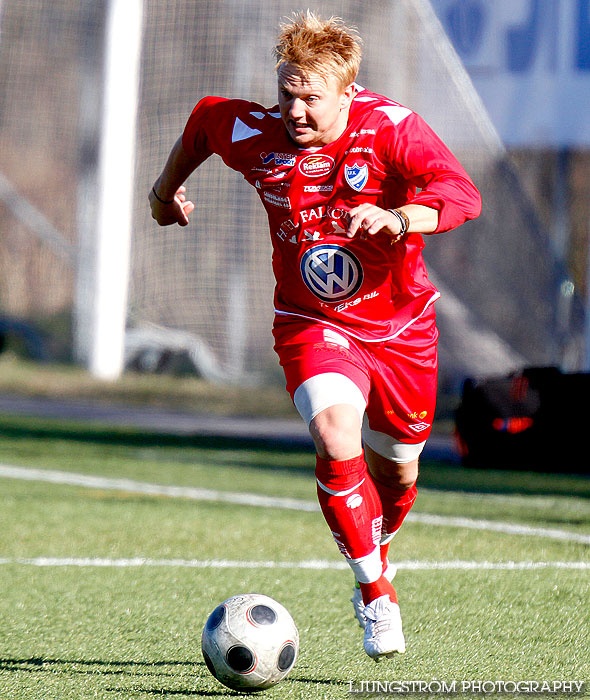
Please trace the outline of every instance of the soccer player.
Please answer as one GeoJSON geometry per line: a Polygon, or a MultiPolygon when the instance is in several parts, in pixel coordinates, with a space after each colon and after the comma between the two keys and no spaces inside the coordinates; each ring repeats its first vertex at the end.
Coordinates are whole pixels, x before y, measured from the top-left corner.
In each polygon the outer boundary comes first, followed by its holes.
{"type": "Polygon", "coordinates": [[[431,429],[435,405],[438,335],[433,304],[440,295],[428,278],[422,256],[423,234],[443,233],[480,214],[481,197],[466,172],[441,140],[416,113],[393,100],[374,93],[355,83],[361,59],[361,38],[338,17],[325,20],[307,11],[282,24],[275,49],[279,104],[269,108],[241,99],[205,97],[197,104],[149,195],[152,217],[161,225],[187,225],[194,206],[183,184],[190,174],[214,152],[256,188],[268,216],[276,281],[274,334],[275,346],[294,404],[308,425],[316,448],[317,493],[323,516],[356,578],[352,601],[358,621],[364,629],[364,651],[377,660],[406,650],[393,576],[396,568],[388,561],[389,545],[415,500],[419,457],[431,429]]]}

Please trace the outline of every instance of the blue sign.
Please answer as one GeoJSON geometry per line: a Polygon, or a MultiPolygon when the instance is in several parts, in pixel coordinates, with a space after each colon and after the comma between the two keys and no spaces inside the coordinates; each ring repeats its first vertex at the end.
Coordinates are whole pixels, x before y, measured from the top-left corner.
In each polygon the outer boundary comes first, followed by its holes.
{"type": "Polygon", "coordinates": [[[503,140],[509,145],[546,145],[569,146],[590,144],[590,0],[430,0],[503,140]]]}

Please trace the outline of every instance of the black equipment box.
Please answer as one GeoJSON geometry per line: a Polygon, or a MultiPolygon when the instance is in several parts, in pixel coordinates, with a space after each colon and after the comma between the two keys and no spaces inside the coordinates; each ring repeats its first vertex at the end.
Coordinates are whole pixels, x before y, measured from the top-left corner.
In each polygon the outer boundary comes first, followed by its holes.
{"type": "Polygon", "coordinates": [[[481,380],[465,380],[461,402],[456,412],[456,437],[464,465],[469,467],[575,473],[590,473],[590,373],[563,373],[555,367],[528,368],[507,377],[481,380]]]}

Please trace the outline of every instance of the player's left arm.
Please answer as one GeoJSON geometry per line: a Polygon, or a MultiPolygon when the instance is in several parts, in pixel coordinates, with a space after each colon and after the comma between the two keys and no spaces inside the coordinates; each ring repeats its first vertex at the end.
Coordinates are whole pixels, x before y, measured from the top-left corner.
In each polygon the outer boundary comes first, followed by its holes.
{"type": "Polygon", "coordinates": [[[438,233],[454,229],[470,219],[476,218],[480,215],[482,206],[481,194],[461,164],[448,147],[423,119],[415,113],[411,113],[408,117],[402,120],[391,132],[392,137],[387,146],[389,161],[398,173],[417,188],[417,192],[404,204],[404,208],[408,205],[420,205],[432,208],[438,211],[438,221],[434,230],[428,233],[438,233]]]}
{"type": "Polygon", "coordinates": [[[361,204],[350,211],[351,217],[347,236],[371,234],[384,230],[395,240],[400,238],[404,217],[408,232],[437,233],[453,229],[470,219],[476,218],[481,212],[481,196],[471,179],[451,151],[419,115],[412,113],[398,125],[391,124],[380,130],[380,157],[395,173],[414,185],[420,191],[407,202],[396,209],[403,214],[401,218],[389,209],[384,209],[371,204],[361,204]]]}

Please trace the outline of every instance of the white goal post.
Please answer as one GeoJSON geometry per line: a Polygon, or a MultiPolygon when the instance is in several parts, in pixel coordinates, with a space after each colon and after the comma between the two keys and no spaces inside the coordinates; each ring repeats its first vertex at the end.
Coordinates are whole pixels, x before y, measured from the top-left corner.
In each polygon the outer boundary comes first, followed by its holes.
{"type": "Polygon", "coordinates": [[[103,70],[102,106],[99,112],[99,140],[98,173],[93,188],[83,183],[78,205],[91,215],[79,218],[85,227],[85,252],[79,256],[76,343],[77,355],[84,361],[93,375],[102,379],[117,379],[124,368],[125,334],[129,277],[129,260],[133,220],[135,154],[142,40],[143,0],[110,0],[106,25],[103,70]],[[94,195],[97,202],[81,201],[94,195]]]}

